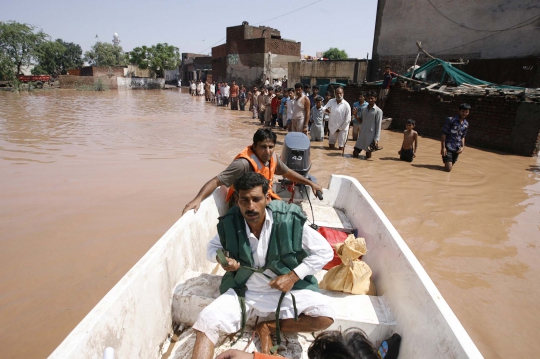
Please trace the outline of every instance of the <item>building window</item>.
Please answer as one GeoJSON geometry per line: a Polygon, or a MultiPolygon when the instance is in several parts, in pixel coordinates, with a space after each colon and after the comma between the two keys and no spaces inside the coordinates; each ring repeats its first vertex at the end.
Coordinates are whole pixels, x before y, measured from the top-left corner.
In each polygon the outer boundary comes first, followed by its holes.
{"type": "Polygon", "coordinates": [[[337,78],[336,81],[337,83],[341,83],[347,85],[349,81],[349,78],[337,78]]]}
{"type": "Polygon", "coordinates": [[[311,78],[302,78],[300,82],[303,84],[301,85],[307,85],[311,86],[311,78]]]}

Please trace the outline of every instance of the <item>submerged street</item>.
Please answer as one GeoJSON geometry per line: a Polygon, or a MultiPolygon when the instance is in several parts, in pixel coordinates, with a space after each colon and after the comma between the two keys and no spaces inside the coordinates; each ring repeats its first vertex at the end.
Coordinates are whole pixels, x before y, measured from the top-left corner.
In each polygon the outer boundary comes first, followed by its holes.
{"type": "MultiPolygon", "coordinates": [[[[0,208],[0,291],[0,358],[46,357],[180,216],[184,207],[205,182],[225,168],[239,151],[249,144],[259,122],[251,119],[251,113],[219,108],[179,90],[83,92],[61,90],[27,93],[0,92],[0,208]]],[[[349,140],[343,158],[338,150],[330,151],[319,143],[313,143],[311,157],[313,164],[310,172],[325,188],[332,173],[354,176],[372,195],[422,264],[485,358],[531,356],[540,350],[540,344],[535,338],[540,312],[537,304],[540,288],[531,284],[540,281],[539,244],[540,166],[537,158],[523,157],[468,147],[451,173],[442,172],[439,141],[422,137],[422,127],[416,127],[420,136],[417,156],[411,164],[397,161],[403,133],[383,131],[380,144],[385,147],[368,161],[351,158],[353,142],[349,140]]],[[[285,131],[279,130],[277,151],[279,155],[285,131]]],[[[475,131],[474,109],[469,116],[470,131],[475,131]]]]}

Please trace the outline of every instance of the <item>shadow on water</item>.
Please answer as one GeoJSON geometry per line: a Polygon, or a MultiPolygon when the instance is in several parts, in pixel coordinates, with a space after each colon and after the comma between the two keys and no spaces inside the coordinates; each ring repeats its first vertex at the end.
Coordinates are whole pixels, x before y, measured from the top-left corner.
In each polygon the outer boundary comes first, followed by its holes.
{"type": "Polygon", "coordinates": [[[444,171],[444,167],[440,165],[436,165],[418,164],[411,164],[411,166],[419,168],[424,168],[432,170],[443,171],[444,171]]]}
{"type": "Polygon", "coordinates": [[[253,121],[249,121],[245,120],[247,121],[241,121],[245,124],[259,126],[260,126],[262,125],[258,122],[253,121]]]}
{"type": "Polygon", "coordinates": [[[332,157],[347,157],[347,155],[343,156],[341,152],[335,152],[331,153],[327,153],[326,155],[332,157]]]}
{"type": "Polygon", "coordinates": [[[399,158],[391,157],[383,157],[379,158],[379,160],[388,161],[400,161],[400,159],[399,158]]]}
{"type": "Polygon", "coordinates": [[[527,167],[526,170],[540,175],[540,166],[536,165],[530,165],[528,169],[527,167]]]}

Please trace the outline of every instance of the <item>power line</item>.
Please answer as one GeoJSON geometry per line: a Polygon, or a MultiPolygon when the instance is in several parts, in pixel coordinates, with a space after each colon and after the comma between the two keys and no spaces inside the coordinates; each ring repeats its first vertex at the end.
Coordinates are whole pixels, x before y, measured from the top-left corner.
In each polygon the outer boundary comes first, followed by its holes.
{"type": "Polygon", "coordinates": [[[514,25],[510,27],[496,32],[476,40],[463,44],[450,48],[433,52],[435,54],[439,53],[444,52],[458,48],[477,42],[493,36],[506,31],[514,30],[531,25],[533,23],[537,20],[540,19],[540,14],[537,15],[524,21],[514,25]]]}
{"type": "MultiPolygon", "coordinates": [[[[315,4],[323,1],[324,0],[319,0],[299,8],[295,10],[289,12],[270,19],[257,23],[253,24],[256,25],[257,25],[270,21],[283,17],[311,6],[315,4]]],[[[200,52],[201,53],[213,47],[217,44],[222,42],[222,41],[226,39],[227,38],[223,38],[217,42],[209,47],[200,52]]]]}
{"type": "Polygon", "coordinates": [[[213,47],[217,44],[224,40],[226,38],[223,38],[221,39],[209,47],[199,52],[200,53],[202,53],[207,50],[212,48],[213,47]]]}
{"type": "Polygon", "coordinates": [[[255,24],[253,25],[258,25],[263,23],[277,19],[293,13],[308,7],[320,2],[324,0],[319,0],[314,2],[297,9],[282,15],[275,17],[271,19],[266,20],[255,24]]]}
{"type": "MultiPolygon", "coordinates": [[[[481,32],[497,32],[506,31],[507,29],[492,30],[476,29],[459,23],[449,17],[433,4],[432,0],[427,0],[437,12],[438,12],[445,18],[451,22],[461,27],[471,30],[481,32]]],[[[524,21],[525,22],[536,18],[540,16],[540,14],[529,19],[524,21]]]]}

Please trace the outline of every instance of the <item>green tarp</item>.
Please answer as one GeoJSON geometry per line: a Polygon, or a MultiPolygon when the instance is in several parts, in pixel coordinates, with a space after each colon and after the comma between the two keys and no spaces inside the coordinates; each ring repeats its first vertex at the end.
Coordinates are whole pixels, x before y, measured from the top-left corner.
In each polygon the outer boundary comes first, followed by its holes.
{"type": "MultiPolygon", "coordinates": [[[[454,67],[449,63],[440,59],[433,59],[414,70],[414,78],[423,72],[429,73],[439,66],[442,66],[444,71],[440,83],[442,84],[446,77],[452,78],[457,85],[467,84],[479,86],[480,85],[487,86],[491,88],[523,90],[525,89],[521,87],[499,85],[478,79],[454,67]]],[[[401,76],[410,77],[412,72],[409,72],[401,76]]],[[[378,84],[382,84],[382,80],[375,83],[378,84]]],[[[397,78],[392,81],[395,82],[397,78]]]]}

